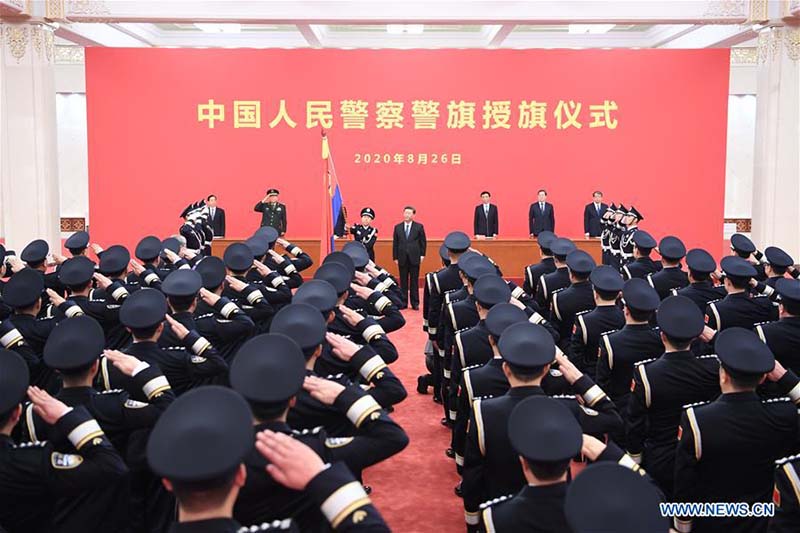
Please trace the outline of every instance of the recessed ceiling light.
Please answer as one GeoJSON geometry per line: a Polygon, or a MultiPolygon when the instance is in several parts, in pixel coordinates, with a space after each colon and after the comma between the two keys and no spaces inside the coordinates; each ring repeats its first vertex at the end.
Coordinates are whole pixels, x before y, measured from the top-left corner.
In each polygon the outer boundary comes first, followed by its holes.
{"type": "Polygon", "coordinates": [[[241,24],[235,23],[194,23],[194,26],[204,32],[211,33],[241,33],[241,24]]]}
{"type": "Polygon", "coordinates": [[[387,24],[386,27],[388,33],[391,34],[422,34],[424,30],[424,24],[387,24]]]}
{"type": "Polygon", "coordinates": [[[616,26],[613,24],[570,24],[567,31],[571,34],[603,34],[608,32],[616,26]]]}

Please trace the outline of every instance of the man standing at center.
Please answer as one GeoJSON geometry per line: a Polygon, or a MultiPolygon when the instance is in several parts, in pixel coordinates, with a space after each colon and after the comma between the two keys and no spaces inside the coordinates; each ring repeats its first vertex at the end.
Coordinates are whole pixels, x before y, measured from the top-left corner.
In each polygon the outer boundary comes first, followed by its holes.
{"type": "Polygon", "coordinates": [[[272,188],[267,191],[264,198],[254,206],[254,211],[262,214],[261,226],[270,226],[276,229],[281,237],[285,235],[287,226],[286,210],[286,206],[278,201],[279,197],[279,190],[272,188]]]}
{"type": "Polygon", "coordinates": [[[403,213],[403,221],[395,226],[393,234],[393,260],[398,265],[403,302],[402,308],[407,308],[409,300],[413,310],[419,309],[419,273],[420,265],[424,258],[426,251],[426,237],[423,225],[414,221],[416,211],[413,206],[405,206],[403,213]]]}
{"type": "Polygon", "coordinates": [[[538,201],[530,205],[529,212],[529,232],[531,237],[537,237],[541,231],[546,231],[555,232],[555,221],[553,205],[547,201],[547,193],[544,189],[538,190],[538,201]]]}

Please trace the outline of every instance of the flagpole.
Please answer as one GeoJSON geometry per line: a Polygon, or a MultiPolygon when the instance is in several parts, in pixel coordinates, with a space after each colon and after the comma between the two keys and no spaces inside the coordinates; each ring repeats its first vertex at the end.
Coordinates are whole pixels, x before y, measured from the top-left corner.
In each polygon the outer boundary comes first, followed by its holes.
{"type": "Polygon", "coordinates": [[[323,201],[322,202],[323,211],[321,212],[326,215],[321,218],[320,241],[320,248],[319,265],[323,260],[329,252],[330,240],[329,224],[330,215],[326,213],[330,208],[330,195],[329,191],[330,175],[330,152],[326,133],[323,128],[321,131],[322,140],[321,153],[323,161],[322,188],[323,201]]]}

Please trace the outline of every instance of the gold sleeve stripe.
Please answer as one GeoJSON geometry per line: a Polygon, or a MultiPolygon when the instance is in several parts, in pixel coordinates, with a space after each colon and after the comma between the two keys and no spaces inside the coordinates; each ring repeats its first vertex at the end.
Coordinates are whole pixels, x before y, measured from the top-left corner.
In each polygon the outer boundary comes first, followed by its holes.
{"type": "Polygon", "coordinates": [[[699,426],[697,422],[695,413],[693,408],[688,408],[686,412],[692,431],[694,439],[694,443],[696,460],[700,461],[702,454],[702,440],[700,431],[699,426]]]}
{"type": "Polygon", "coordinates": [[[645,396],[645,404],[648,409],[651,405],[651,391],[649,382],[646,373],[644,365],[639,365],[638,369],[642,382],[644,388],[645,396]]]}

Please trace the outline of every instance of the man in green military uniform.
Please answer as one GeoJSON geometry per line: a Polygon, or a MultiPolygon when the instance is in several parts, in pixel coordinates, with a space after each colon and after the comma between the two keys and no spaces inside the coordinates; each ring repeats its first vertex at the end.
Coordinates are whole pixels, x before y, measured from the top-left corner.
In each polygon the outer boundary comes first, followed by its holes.
{"type": "Polygon", "coordinates": [[[286,206],[278,201],[279,193],[278,189],[270,188],[267,192],[265,197],[254,206],[254,211],[262,213],[261,226],[270,226],[276,229],[281,237],[286,233],[287,222],[286,215],[286,206]]]}

